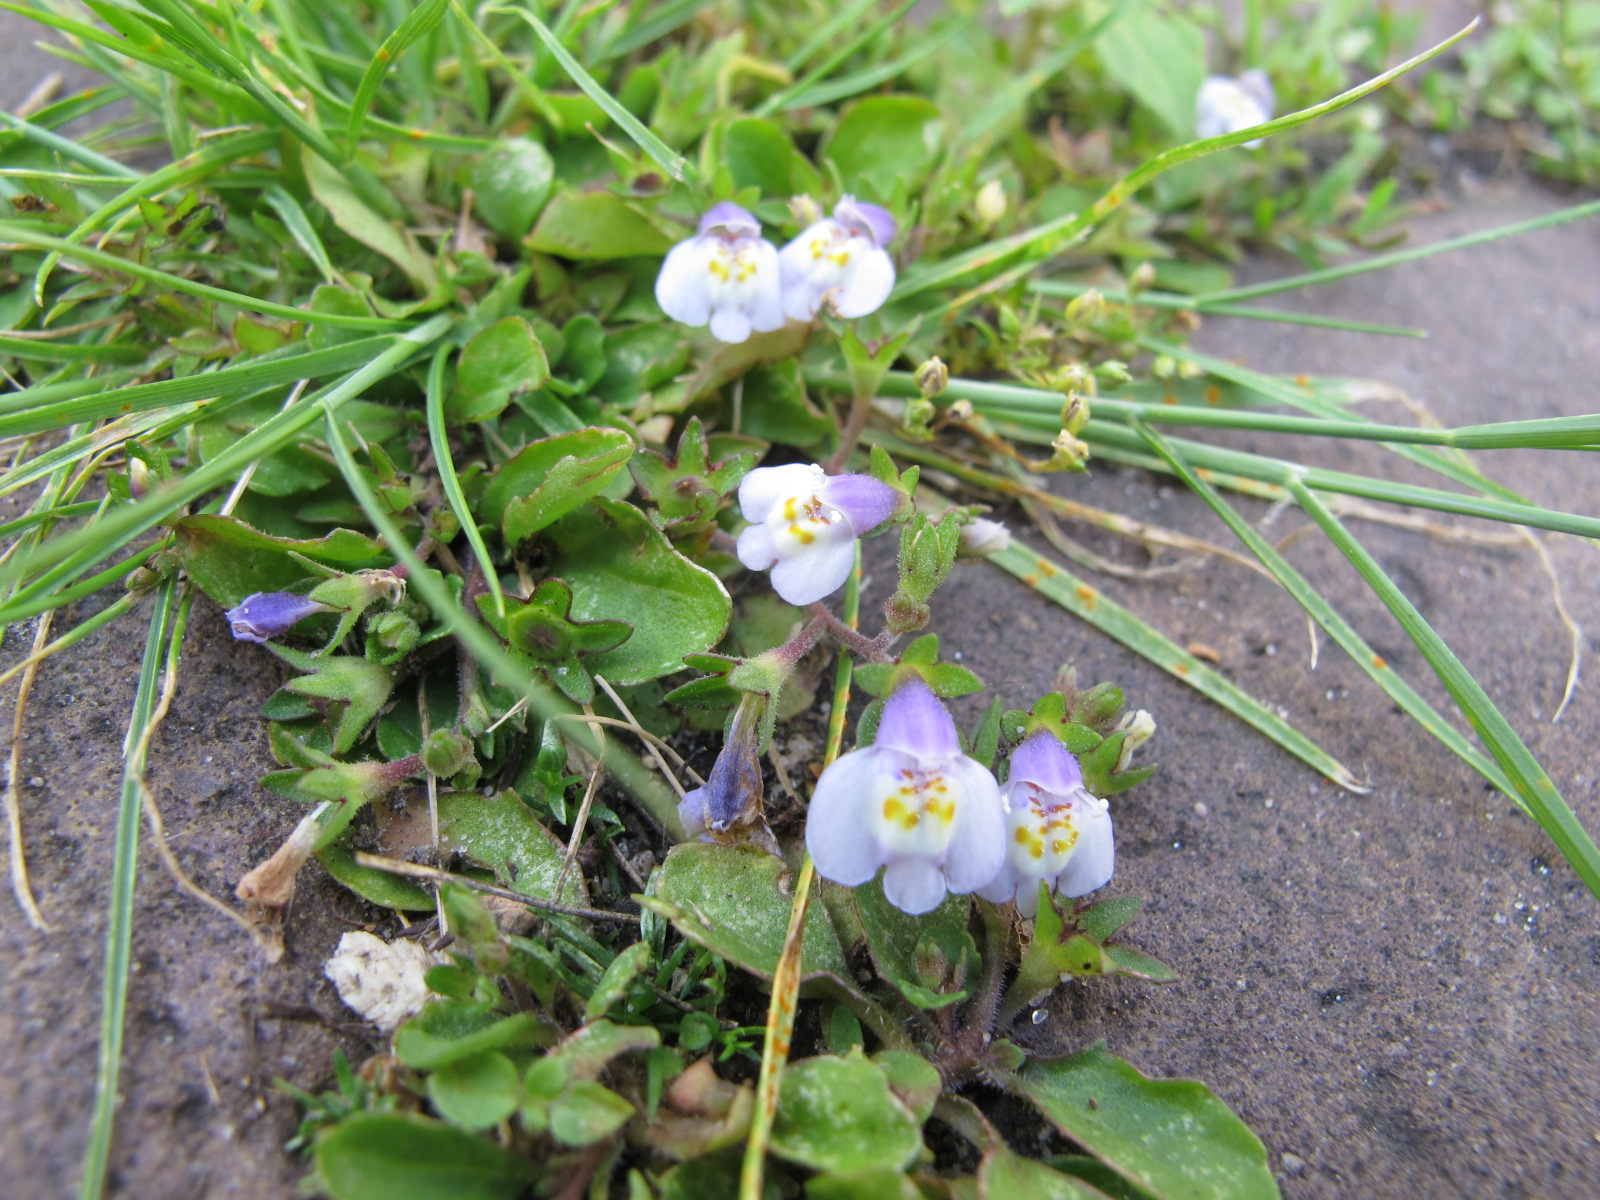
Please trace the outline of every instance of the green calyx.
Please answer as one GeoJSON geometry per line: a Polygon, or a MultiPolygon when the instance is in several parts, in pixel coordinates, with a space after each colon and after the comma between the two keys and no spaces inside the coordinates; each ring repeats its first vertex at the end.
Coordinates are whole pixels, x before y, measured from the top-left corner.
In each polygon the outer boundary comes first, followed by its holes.
{"type": "Polygon", "coordinates": [[[526,602],[507,598],[505,616],[496,614],[492,596],[478,596],[478,606],[486,622],[524,659],[545,671],[554,684],[575,703],[588,703],[594,698],[594,680],[580,660],[583,655],[601,653],[618,647],[634,633],[631,623],[616,620],[578,621],[571,618],[572,590],[559,578],[542,580],[526,602]]]}
{"type": "Polygon", "coordinates": [[[896,663],[870,663],[857,665],[854,673],[857,686],[864,692],[875,697],[886,697],[910,677],[919,677],[936,696],[946,699],[981,691],[985,685],[971,670],[957,664],[938,662],[938,635],[929,634],[916,639],[907,645],[896,663]]]}

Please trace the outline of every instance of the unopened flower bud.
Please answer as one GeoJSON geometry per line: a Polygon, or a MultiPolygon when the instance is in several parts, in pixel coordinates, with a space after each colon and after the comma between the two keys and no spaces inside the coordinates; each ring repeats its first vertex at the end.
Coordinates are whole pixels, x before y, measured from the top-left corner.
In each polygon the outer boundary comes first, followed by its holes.
{"type": "Polygon", "coordinates": [[[934,436],[930,426],[937,415],[937,408],[930,400],[920,397],[906,402],[902,415],[902,432],[911,437],[924,441],[931,440],[934,436]]]}
{"type": "Polygon", "coordinates": [[[1065,311],[1066,319],[1073,324],[1092,325],[1100,321],[1105,315],[1105,301],[1103,296],[1097,289],[1091,289],[1069,301],[1065,311]]]}
{"type": "Polygon", "coordinates": [[[143,499],[148,494],[149,486],[149,467],[142,459],[130,457],[127,465],[128,469],[128,485],[130,495],[135,499],[143,499]]]}
{"type": "Polygon", "coordinates": [[[1090,419],[1090,409],[1086,398],[1073,392],[1064,405],[1060,417],[1063,429],[1066,433],[1075,436],[1080,434],[1090,419]]]}
{"type": "Polygon", "coordinates": [[[938,357],[934,356],[920,365],[914,375],[915,381],[923,397],[930,400],[942,394],[948,385],[949,373],[947,365],[938,357]]]}
{"type": "Polygon", "coordinates": [[[435,776],[447,778],[454,776],[475,761],[474,743],[470,738],[454,729],[445,728],[432,731],[424,742],[421,752],[422,761],[429,773],[435,776]]]}
{"type": "Polygon", "coordinates": [[[1191,360],[1184,360],[1178,363],[1177,374],[1180,379],[1195,379],[1205,374],[1205,368],[1198,363],[1191,360]]]}
{"type": "Polygon", "coordinates": [[[1159,355],[1153,361],[1151,367],[1152,374],[1157,378],[1163,380],[1170,380],[1177,374],[1177,361],[1169,355],[1159,355]]]}
{"type": "Polygon", "coordinates": [[[972,420],[974,415],[974,409],[970,401],[963,399],[951,403],[946,410],[949,420],[958,424],[967,422],[972,420]]]}
{"type": "Polygon", "coordinates": [[[980,189],[974,203],[974,210],[979,220],[986,225],[993,225],[1003,217],[1007,210],[1007,199],[1000,180],[991,180],[980,189]]]}
{"type": "Polygon", "coordinates": [[[331,606],[288,592],[254,593],[224,614],[236,639],[262,643],[285,633],[300,620],[317,613],[335,611],[331,606]]]}
{"type": "Polygon", "coordinates": [[[1012,539],[1009,531],[1003,523],[983,518],[976,518],[961,527],[959,554],[963,557],[974,558],[986,556],[1008,548],[1012,539]]]}
{"type": "Polygon", "coordinates": [[[1139,291],[1148,290],[1155,283],[1155,269],[1152,263],[1147,261],[1142,263],[1133,273],[1128,282],[1128,291],[1130,295],[1139,291]]]}
{"type": "Polygon", "coordinates": [[[1152,737],[1157,727],[1152,716],[1145,710],[1141,709],[1125,716],[1116,730],[1125,734],[1115,769],[1116,774],[1125,771],[1135,750],[1152,737]]]}
{"type": "Polygon", "coordinates": [[[823,219],[824,211],[820,204],[809,195],[795,195],[789,199],[789,209],[796,223],[802,227],[807,227],[823,219]]]}
{"type": "Polygon", "coordinates": [[[1108,386],[1118,386],[1128,383],[1132,377],[1131,373],[1125,363],[1115,360],[1109,360],[1100,364],[1095,368],[1094,373],[1097,381],[1108,386]]]}

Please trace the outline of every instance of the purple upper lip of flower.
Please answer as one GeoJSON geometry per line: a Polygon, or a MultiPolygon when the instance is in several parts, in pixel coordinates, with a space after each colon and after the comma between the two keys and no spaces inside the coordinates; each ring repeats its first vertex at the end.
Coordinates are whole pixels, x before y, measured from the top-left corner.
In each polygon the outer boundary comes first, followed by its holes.
{"type": "Polygon", "coordinates": [[[834,207],[833,217],[852,231],[869,236],[880,248],[890,242],[897,232],[898,226],[892,215],[885,208],[869,202],[857,201],[853,196],[844,195],[834,207]]]}
{"type": "Polygon", "coordinates": [[[729,201],[722,201],[712,206],[701,218],[698,231],[701,236],[718,235],[735,239],[752,238],[759,235],[761,228],[759,220],[742,207],[729,201]]]}

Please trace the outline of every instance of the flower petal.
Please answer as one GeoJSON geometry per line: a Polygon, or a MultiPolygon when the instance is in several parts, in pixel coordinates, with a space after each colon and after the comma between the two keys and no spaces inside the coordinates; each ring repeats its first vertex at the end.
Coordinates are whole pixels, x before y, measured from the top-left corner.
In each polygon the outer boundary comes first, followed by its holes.
{"type": "Polygon", "coordinates": [[[992,882],[1005,863],[1005,813],[998,786],[992,774],[979,762],[962,754],[949,767],[950,786],[956,798],[956,812],[943,872],[950,891],[957,893],[969,892],[992,882]]]}
{"type": "Polygon", "coordinates": [[[1115,868],[1115,849],[1113,827],[1108,805],[1080,789],[1074,805],[1074,816],[1078,831],[1078,839],[1066,867],[1057,877],[1056,888],[1062,895],[1077,898],[1102,887],[1111,879],[1115,868]]]}
{"type": "Polygon", "coordinates": [[[756,524],[748,527],[739,534],[736,543],[736,553],[741,563],[750,570],[761,571],[770,569],[778,560],[777,550],[770,533],[764,524],[756,524]]]}
{"type": "Polygon", "coordinates": [[[656,282],[655,293],[658,304],[666,315],[686,325],[703,327],[710,318],[710,263],[716,249],[715,239],[700,237],[681,242],[667,254],[656,282]]]}
{"type": "Polygon", "coordinates": [[[686,792],[678,807],[679,816],[685,829],[686,837],[692,839],[699,838],[707,832],[707,821],[706,788],[702,787],[686,792]]]}
{"type": "Polygon", "coordinates": [[[875,744],[906,754],[927,766],[962,754],[953,720],[923,680],[914,676],[900,684],[888,697],[879,724],[875,744]]]}
{"type": "Polygon", "coordinates": [[[741,308],[735,307],[722,307],[713,312],[710,321],[710,331],[715,338],[725,343],[736,344],[746,341],[752,331],[752,321],[750,315],[741,308]]]}
{"type": "Polygon", "coordinates": [[[873,798],[880,790],[879,768],[881,756],[871,747],[844,754],[826,769],[816,784],[807,819],[806,841],[819,875],[838,883],[853,887],[871,879],[883,861],[881,850],[868,822],[873,798]]]}
{"type": "Polygon", "coordinates": [[[857,536],[867,533],[889,519],[899,505],[899,493],[889,485],[866,475],[850,474],[828,478],[819,495],[828,504],[842,512],[857,536]]]}
{"type": "Polygon", "coordinates": [[[942,902],[946,894],[946,880],[937,867],[924,858],[903,858],[889,864],[884,873],[883,888],[885,896],[892,905],[909,914],[916,915],[931,911],[942,902]]]}
{"type": "Polygon", "coordinates": [[[738,493],[741,512],[746,520],[755,523],[764,522],[777,504],[791,496],[810,492],[820,488],[827,478],[821,467],[814,464],[793,463],[780,466],[758,468],[749,472],[741,483],[738,493]]]}
{"type": "Polygon", "coordinates": [[[1008,863],[1003,863],[1000,870],[991,882],[974,890],[976,894],[996,904],[1005,903],[1017,898],[1018,888],[1018,875],[1008,863]]]}
{"type": "Polygon", "coordinates": [[[847,538],[839,541],[815,543],[803,554],[780,560],[771,569],[771,584],[781,598],[792,605],[803,606],[824,598],[843,586],[853,567],[855,539],[847,538]]]}
{"type": "Polygon", "coordinates": [[[851,319],[867,315],[881,307],[893,289],[896,277],[893,262],[887,251],[869,244],[866,239],[855,239],[851,244],[851,253],[856,259],[851,270],[838,291],[834,293],[830,304],[840,318],[851,319]]]}
{"type": "Polygon", "coordinates": [[[756,267],[756,293],[746,307],[753,329],[757,332],[770,332],[782,328],[786,323],[782,294],[782,274],[777,250],[771,243],[763,239],[747,251],[753,256],[756,267]]]}
{"type": "Polygon", "coordinates": [[[1065,796],[1070,795],[1083,787],[1082,772],[1077,760],[1048,729],[1041,729],[1029,735],[1011,754],[1008,780],[1035,783],[1045,791],[1065,796]]]}

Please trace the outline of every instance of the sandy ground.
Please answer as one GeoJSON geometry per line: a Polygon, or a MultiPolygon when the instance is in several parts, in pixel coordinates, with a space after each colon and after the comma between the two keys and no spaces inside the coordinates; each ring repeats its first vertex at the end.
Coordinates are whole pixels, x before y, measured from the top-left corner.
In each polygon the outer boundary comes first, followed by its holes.
{"type": "MultiPolygon", "coordinates": [[[[1177,984],[1100,983],[1066,991],[1017,1034],[1042,1051],[1103,1039],[1150,1074],[1202,1078],[1263,1136],[1290,1200],[1358,1195],[1592,1199],[1600,1179],[1600,909],[1535,826],[1408,722],[1327,642],[1313,671],[1301,612],[1265,579],[1216,563],[1148,582],[1093,581],[1178,639],[1213,646],[1233,679],[1275,704],[1374,787],[1362,798],[1340,791],[1170,677],[1143,664],[995,569],[964,567],[938,599],[939,631],[1011,704],[1031,701],[1066,661],[1087,681],[1115,678],[1161,727],[1147,751],[1163,767],[1153,781],[1115,803],[1121,864],[1112,892],[1150,898],[1131,938],[1180,970],[1177,984]]],[[[315,877],[301,890],[284,963],[265,967],[237,932],[174,891],[148,850],[141,860],[123,1096],[113,1155],[113,1194],[139,1197],[286,1196],[302,1169],[280,1152],[296,1114],[269,1086],[277,1075],[309,1087],[326,1079],[334,1035],[315,1021],[274,1016],[287,1010],[345,1019],[318,968],[344,928],[368,915],[347,895],[315,877]]],[[[143,635],[127,620],[54,662],[34,690],[23,756],[23,826],[38,897],[53,931],[31,931],[9,900],[0,904],[0,1154],[16,1200],[67,1195],[75,1187],[94,1083],[105,915],[120,747],[143,635]]],[[[1201,331],[1199,347],[1266,370],[1366,376],[1403,389],[1447,424],[1592,411],[1600,347],[1600,224],[1590,221],[1289,297],[1284,306],[1429,328],[1426,343],[1217,320],[1201,331]]],[[[1356,522],[1357,532],[1503,707],[1590,829],[1600,828],[1592,748],[1600,737],[1600,699],[1587,683],[1559,725],[1551,722],[1566,671],[1566,643],[1533,553],[1356,522]]],[[[253,782],[269,765],[256,710],[280,677],[275,659],[229,640],[217,613],[201,605],[188,642],[186,680],[153,754],[152,775],[182,862],[219,894],[291,828],[298,811],[253,782]]],[[[1444,706],[1418,655],[1335,551],[1312,533],[1288,553],[1393,665],[1444,706]]],[[[1201,503],[1145,473],[1105,466],[1060,486],[1074,497],[1226,541],[1201,503]]],[[[1492,474],[1541,502],[1600,512],[1600,475],[1586,456],[1505,452],[1480,457],[1492,474]]],[[[1558,202],[1532,190],[1481,192],[1415,224],[1416,243],[1552,210],[1558,202]]],[[[1600,627],[1595,548],[1556,536],[1545,540],[1592,655],[1600,627]]],[[[1230,443],[1421,481],[1417,468],[1380,449],[1255,438],[1230,443]]],[[[11,56],[25,42],[7,35],[0,102],[13,103],[36,79],[11,56]]],[[[1139,565],[1143,553],[1073,530],[1101,551],[1139,565]]],[[[26,626],[8,633],[2,659],[13,662],[32,634],[26,626]]],[[[1279,538],[1303,523],[1290,512],[1267,526],[1279,538]]],[[[1404,421],[1397,407],[1376,403],[1374,416],[1404,421]]]]}

